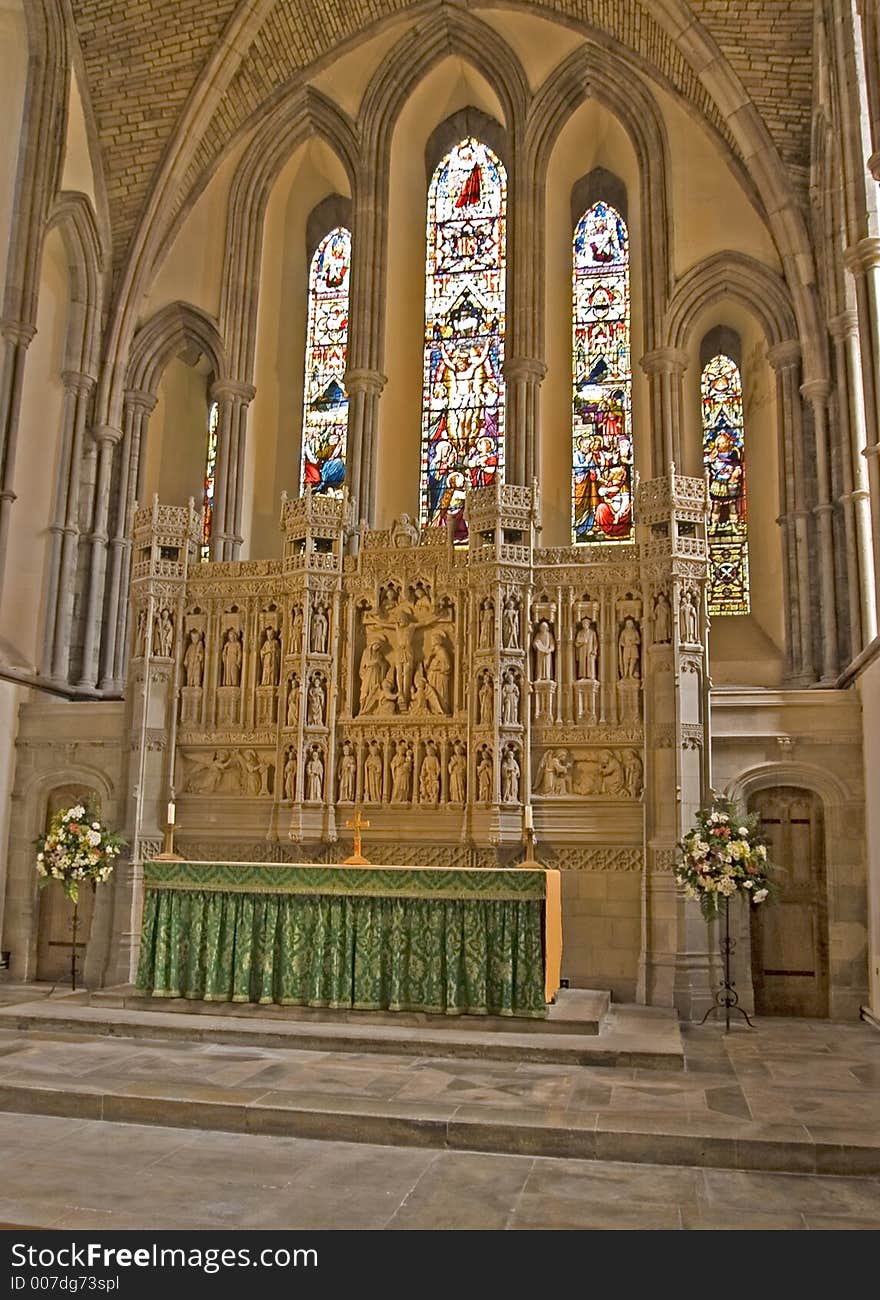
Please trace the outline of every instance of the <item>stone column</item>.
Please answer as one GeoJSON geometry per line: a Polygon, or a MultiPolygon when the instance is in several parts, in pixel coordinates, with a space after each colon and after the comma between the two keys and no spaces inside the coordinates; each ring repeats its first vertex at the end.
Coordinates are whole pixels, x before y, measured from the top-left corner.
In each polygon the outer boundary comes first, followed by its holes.
{"type": "Polygon", "coordinates": [[[789,685],[810,685],[816,680],[812,649],[810,613],[811,605],[810,585],[809,512],[807,508],[802,437],[801,400],[799,391],[800,345],[796,340],[788,340],[773,346],[768,353],[768,360],[776,373],[778,417],[780,424],[780,495],[781,513],[778,521],[783,529],[783,564],[786,631],[789,666],[789,685]]]}
{"type": "Polygon", "coordinates": [[[92,431],[97,450],[97,475],[94,493],[92,524],[89,540],[89,574],[82,671],[79,685],[94,688],[98,679],[98,661],[101,636],[107,560],[108,524],[111,477],[114,449],[123,436],[123,431],[108,425],[96,425],[92,431]]]}
{"type": "Polygon", "coordinates": [[[546,374],[546,364],[538,359],[525,357],[511,357],[504,362],[504,373],[506,389],[505,424],[505,479],[507,483],[529,486],[535,477],[540,477],[540,419],[539,414],[540,386],[546,374]]]}
{"type": "Polygon", "coordinates": [[[813,508],[813,514],[817,521],[819,571],[821,598],[822,666],[821,685],[834,685],[838,675],[836,595],[831,489],[828,440],[828,402],[831,384],[825,379],[813,379],[801,385],[801,393],[810,403],[812,409],[816,455],[816,473],[819,500],[813,508]]]}
{"type": "Polygon", "coordinates": [[[864,403],[858,347],[858,322],[855,310],[847,310],[828,322],[835,343],[839,412],[843,444],[841,451],[844,473],[844,495],[842,499],[847,525],[848,569],[850,577],[850,595],[851,649],[853,658],[878,634],[874,590],[874,557],[872,547],[867,467],[864,455],[865,443],[864,403]]]}
{"type": "Polygon", "coordinates": [[[671,463],[684,468],[682,437],[683,378],[689,359],[686,351],[676,348],[660,348],[643,355],[640,362],[641,368],[649,377],[651,412],[651,473],[656,476],[662,475],[671,463]]]}
{"type": "Polygon", "coordinates": [[[142,476],[141,450],[148,421],[157,399],[153,394],[140,390],[126,390],[124,397],[123,434],[123,460],[118,478],[116,524],[110,548],[108,615],[106,621],[107,633],[102,648],[102,675],[100,685],[102,690],[114,691],[119,689],[125,673],[125,651],[128,614],[128,592],[131,564],[131,513],[139,496],[142,476]]]}
{"type": "Polygon", "coordinates": [[[55,509],[50,532],[50,545],[45,637],[41,672],[59,682],[67,682],[79,533],[79,497],[81,480],[80,469],[88,403],[95,381],[93,376],[66,370],[62,375],[64,396],[55,509]]]}
{"type": "Polygon", "coordinates": [[[880,580],[880,237],[864,238],[846,251],[845,260],[855,282],[866,446],[863,453],[868,461],[875,583],[875,606],[880,604],[880,590],[877,585],[880,580]]]}
{"type": "Polygon", "coordinates": [[[349,482],[354,511],[356,536],[363,521],[372,527],[375,523],[376,461],[379,399],[386,383],[386,376],[377,370],[353,367],[345,372],[345,386],[349,401],[346,474],[349,482]]]}
{"type": "Polygon", "coordinates": [[[0,322],[0,336],[3,340],[3,365],[0,380],[0,592],[3,585],[12,505],[16,499],[13,487],[25,362],[27,349],[36,332],[35,326],[28,322],[5,319],[0,322]]]}
{"type": "Polygon", "coordinates": [[[243,540],[242,529],[247,409],[257,390],[251,384],[225,379],[216,381],[211,388],[209,401],[218,403],[217,460],[215,476],[214,509],[211,539],[211,558],[216,561],[234,560],[238,558],[243,540]]]}

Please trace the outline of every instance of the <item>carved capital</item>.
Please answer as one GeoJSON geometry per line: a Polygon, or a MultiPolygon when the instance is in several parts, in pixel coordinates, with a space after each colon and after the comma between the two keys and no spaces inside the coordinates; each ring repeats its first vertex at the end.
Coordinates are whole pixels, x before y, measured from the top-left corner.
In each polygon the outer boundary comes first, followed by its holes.
{"type": "Polygon", "coordinates": [[[211,400],[221,402],[228,400],[246,406],[253,400],[256,390],[253,385],[230,379],[222,379],[217,381],[211,386],[210,393],[211,400]]]}
{"type": "Polygon", "coordinates": [[[531,380],[537,383],[541,383],[547,374],[547,365],[540,359],[517,356],[506,359],[503,369],[505,378],[508,382],[520,380],[531,380]]]}
{"type": "Polygon", "coordinates": [[[71,370],[64,370],[61,374],[62,381],[66,389],[78,397],[87,397],[95,386],[96,381],[94,377],[85,373],[71,370]]]}
{"type": "Polygon", "coordinates": [[[670,347],[657,349],[646,353],[642,356],[639,363],[643,371],[648,375],[661,374],[669,374],[682,375],[687,368],[689,360],[688,354],[684,350],[670,347]]]}
{"type": "Polygon", "coordinates": [[[858,330],[858,313],[853,309],[848,309],[829,319],[828,324],[829,331],[835,340],[843,340],[856,335],[858,330]]]}
{"type": "Polygon", "coordinates": [[[36,327],[33,323],[15,320],[3,317],[0,321],[0,334],[6,340],[17,344],[26,348],[30,344],[36,333],[36,327]]]}
{"type": "Polygon", "coordinates": [[[157,397],[148,391],[136,389],[126,389],[124,395],[125,404],[127,408],[140,411],[146,414],[150,414],[157,404],[157,397]]]}
{"type": "Polygon", "coordinates": [[[376,396],[380,396],[387,381],[387,376],[378,371],[364,368],[346,369],[344,377],[346,391],[349,396],[359,393],[376,396]]]}
{"type": "Polygon", "coordinates": [[[93,438],[97,443],[114,446],[120,442],[123,436],[123,431],[113,426],[104,424],[97,424],[92,427],[91,432],[93,438]]]}
{"type": "Polygon", "coordinates": [[[874,269],[880,268],[880,237],[872,236],[861,239],[844,251],[844,261],[850,271],[855,275],[863,275],[874,269]]]}
{"type": "Polygon", "coordinates": [[[803,382],[800,387],[801,394],[814,406],[826,403],[830,394],[831,388],[830,382],[826,379],[815,378],[803,382]]]}
{"type": "Polygon", "coordinates": [[[798,340],[791,339],[782,341],[774,345],[768,350],[767,359],[772,368],[778,373],[794,368],[799,364],[801,356],[801,347],[798,340]]]}

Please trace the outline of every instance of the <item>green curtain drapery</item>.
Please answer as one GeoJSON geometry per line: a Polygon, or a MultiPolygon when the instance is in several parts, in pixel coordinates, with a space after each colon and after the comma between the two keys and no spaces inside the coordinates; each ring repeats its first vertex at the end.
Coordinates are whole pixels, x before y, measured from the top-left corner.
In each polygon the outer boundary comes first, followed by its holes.
{"type": "MultiPolygon", "coordinates": [[[[228,887],[234,868],[218,867],[198,873],[189,863],[183,884],[179,873],[160,881],[149,864],[137,988],[158,997],[347,1008],[543,1017],[545,1013],[542,898],[536,896],[539,882],[526,881],[527,871],[493,890],[491,880],[484,878],[485,893],[506,893],[508,897],[480,897],[469,881],[464,897],[450,897],[436,873],[430,879],[411,874],[416,883],[404,889],[404,872],[397,877],[401,892],[373,893],[367,872],[358,877],[366,893],[315,892],[295,882],[287,868],[291,892],[277,892],[246,877],[235,889],[228,887]],[[196,887],[222,871],[228,888],[196,887]]],[[[324,877],[320,870],[307,876],[313,888],[324,877]]],[[[345,882],[330,869],[327,879],[338,887],[345,882]]]]}

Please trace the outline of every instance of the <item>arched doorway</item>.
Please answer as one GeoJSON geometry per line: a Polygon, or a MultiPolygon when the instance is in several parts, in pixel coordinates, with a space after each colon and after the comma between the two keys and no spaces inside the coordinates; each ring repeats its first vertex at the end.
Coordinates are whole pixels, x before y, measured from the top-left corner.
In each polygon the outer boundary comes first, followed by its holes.
{"type": "Polygon", "coordinates": [[[756,1013],[764,1015],[829,1016],[828,990],[828,943],[824,822],[821,798],[812,791],[796,787],[775,787],[755,792],[749,799],[750,809],[759,813],[771,860],[776,864],[777,893],[771,902],[753,910],[751,918],[752,972],[756,1013]]]}
{"type": "MultiPolygon", "coordinates": [[[[37,965],[37,980],[65,982],[69,979],[73,938],[73,905],[64,893],[60,882],[53,881],[40,889],[38,924],[37,965]]],[[[77,955],[78,987],[82,974],[94,903],[94,890],[87,885],[80,889],[76,945],[77,955]]],[[[97,804],[96,792],[85,785],[69,784],[55,788],[49,795],[46,813],[46,830],[52,817],[59,811],[90,798],[97,804]]]]}

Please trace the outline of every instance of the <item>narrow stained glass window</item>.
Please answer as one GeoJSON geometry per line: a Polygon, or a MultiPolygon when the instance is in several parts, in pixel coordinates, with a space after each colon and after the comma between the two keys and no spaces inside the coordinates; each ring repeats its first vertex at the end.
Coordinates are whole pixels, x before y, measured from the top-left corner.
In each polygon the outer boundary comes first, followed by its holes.
{"type": "Polygon", "coordinates": [[[467,538],[463,509],[467,488],[487,487],[504,474],[504,383],[502,374],[505,320],[506,210],[507,177],[503,164],[489,147],[469,137],[452,149],[437,166],[428,191],[425,336],[420,511],[422,525],[452,528],[457,543],[467,538]]]}
{"type": "Polygon", "coordinates": [[[351,255],[351,235],[345,227],[335,227],[321,241],[312,259],[309,277],[309,306],[305,369],[301,488],[337,497],[341,495],[345,474],[348,399],[344,387],[346,365],[351,255]]]}
{"type": "Polygon", "coordinates": [[[216,468],[218,443],[219,405],[214,401],[209,407],[207,446],[203,498],[203,531],[200,558],[205,561],[210,560],[210,546],[212,534],[216,468]]]}
{"type": "Polygon", "coordinates": [[[630,541],[632,534],[632,474],[630,304],[628,231],[621,215],[610,205],[599,200],[585,212],[575,227],[573,246],[573,402],[572,433],[572,543],[630,541]]]}
{"type": "Polygon", "coordinates": [[[701,374],[702,419],[704,462],[709,478],[709,512],[708,531],[710,566],[708,601],[710,615],[749,613],[749,589],[742,383],[739,368],[729,356],[718,354],[707,363],[701,374]]]}

